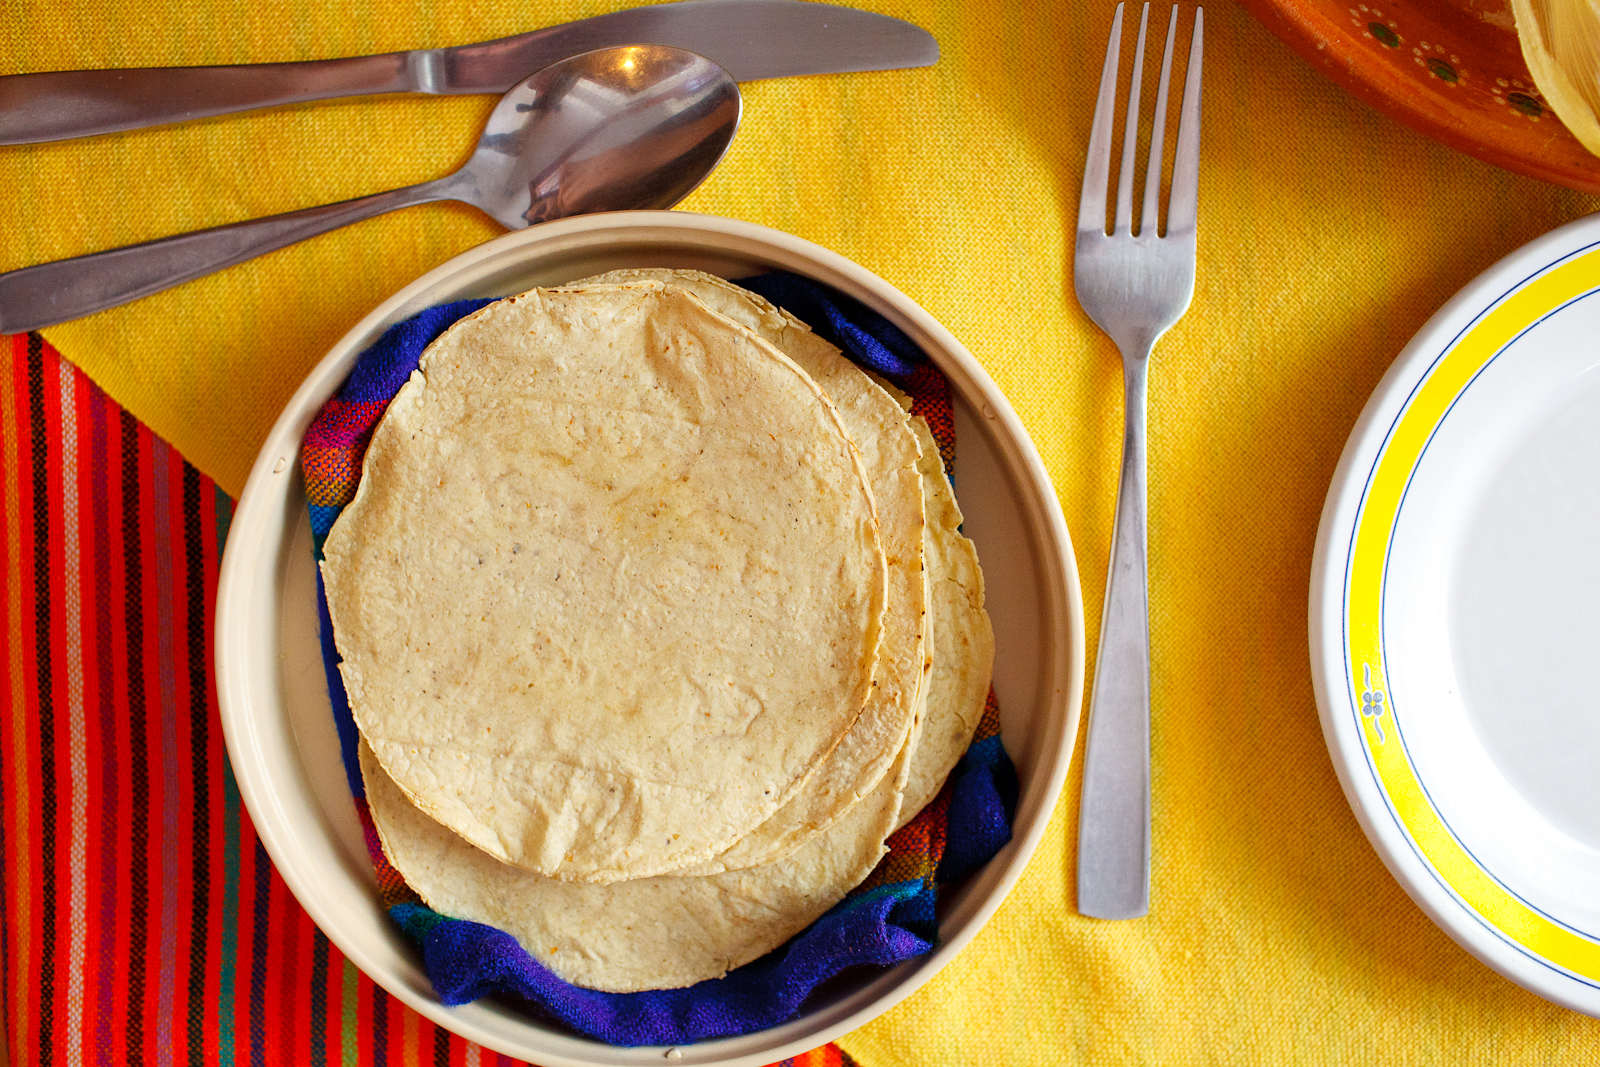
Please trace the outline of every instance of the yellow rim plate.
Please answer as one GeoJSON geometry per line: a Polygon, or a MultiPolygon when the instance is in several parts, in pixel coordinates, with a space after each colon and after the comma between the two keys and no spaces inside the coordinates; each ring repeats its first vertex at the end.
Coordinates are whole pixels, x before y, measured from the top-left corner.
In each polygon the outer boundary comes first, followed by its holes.
{"type": "MultiPolygon", "coordinates": [[[[1514,796],[1492,820],[1497,829],[1471,825],[1462,813],[1487,802],[1464,797],[1461,766],[1436,749],[1462,744],[1456,735],[1472,732],[1472,715],[1438,710],[1468,702],[1453,674],[1461,664],[1423,669],[1401,660],[1437,648],[1436,659],[1450,660],[1447,564],[1433,565],[1415,547],[1474,520],[1470,508],[1448,508],[1439,484],[1484,478],[1482,455],[1463,455],[1462,442],[1492,432],[1474,422],[1508,407],[1496,392],[1543,363],[1553,338],[1585,336],[1571,327],[1600,320],[1600,301],[1584,301],[1600,291],[1600,220],[1599,216],[1569,225],[1512,254],[1464,289],[1419,332],[1377,389],[1346,446],[1324,510],[1312,575],[1310,633],[1315,686],[1326,737],[1348,799],[1379,854],[1421,907],[1464,947],[1520,985],[1565,1006],[1600,1016],[1600,899],[1600,883],[1585,873],[1567,880],[1580,898],[1575,910],[1547,902],[1536,887],[1540,864],[1505,859],[1523,846],[1485,838],[1537,813],[1514,796]],[[1441,576],[1418,575],[1432,566],[1441,576]]],[[[1594,867],[1593,843],[1573,842],[1541,826],[1530,837],[1545,837],[1594,867]]],[[[1586,357],[1569,341],[1569,362],[1581,374],[1586,357]]],[[[1544,413],[1534,411],[1521,432],[1536,433],[1544,413]]],[[[1560,393],[1544,386],[1546,406],[1560,393]]],[[[1483,496],[1476,485],[1456,494],[1483,496]]],[[[1514,664],[1486,667],[1504,675],[1514,664]]]]}

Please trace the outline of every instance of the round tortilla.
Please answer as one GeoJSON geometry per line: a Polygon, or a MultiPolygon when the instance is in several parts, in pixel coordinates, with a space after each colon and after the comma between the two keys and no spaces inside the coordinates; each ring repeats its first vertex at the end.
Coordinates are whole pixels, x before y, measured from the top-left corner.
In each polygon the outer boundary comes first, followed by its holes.
{"type": "Polygon", "coordinates": [[[800,321],[759,296],[708,273],[663,269],[618,270],[563,287],[658,282],[688,291],[711,309],[768,341],[806,371],[836,405],[842,425],[858,447],[875,502],[888,570],[888,592],[874,690],[852,728],[799,792],[766,821],[715,858],[675,873],[700,876],[768,863],[782,857],[830,825],[876,787],[905,744],[920,705],[925,677],[924,616],[926,612],[923,485],[918,463],[922,449],[900,404],[836,348],[800,321]]]}
{"type": "Polygon", "coordinates": [[[899,825],[904,825],[933,800],[971,742],[983,714],[989,692],[995,648],[992,626],[984,607],[984,586],[975,546],[959,532],[962,519],[936,443],[925,420],[914,416],[911,423],[922,445],[920,465],[927,513],[925,552],[928,561],[930,610],[928,629],[932,663],[919,739],[911,764],[899,825]]]}
{"type": "Polygon", "coordinates": [[[386,855],[412,888],[440,914],[486,923],[514,936],[541,964],[567,982],[612,993],[675,988],[714,978],[770,952],[816,920],[870,874],[885,851],[883,841],[895,824],[908,761],[903,749],[896,772],[885,776],[876,790],[831,827],[777,863],[705,877],[656,877],[604,885],[558,881],[501,863],[445,829],[413,806],[362,744],[361,761],[369,806],[386,855]]]}
{"type": "Polygon", "coordinates": [[[374,432],[359,490],[327,538],[323,575],[346,687],[358,726],[385,770],[421,810],[495,858],[551,877],[598,882],[647,877],[710,859],[767,819],[795,793],[854,723],[871,692],[886,593],[887,567],[861,462],[830,401],[804,372],[770,345],[680,291],[642,285],[522,293],[462,319],[432,344],[374,432]]]}

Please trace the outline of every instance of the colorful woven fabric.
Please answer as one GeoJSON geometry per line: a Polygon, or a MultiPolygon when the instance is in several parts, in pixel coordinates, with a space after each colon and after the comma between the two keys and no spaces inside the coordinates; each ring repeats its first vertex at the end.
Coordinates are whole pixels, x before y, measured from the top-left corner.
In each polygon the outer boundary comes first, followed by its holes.
{"type": "MultiPolygon", "coordinates": [[[[453,322],[492,301],[466,300],[432,308],[391,328],[363,356],[335,397],[325,404],[303,439],[301,455],[308,502],[312,508],[339,508],[352,499],[360,480],[361,461],[373,430],[394,395],[416,367],[418,354],[453,322]]],[[[318,535],[317,548],[320,553],[323,529],[318,535]]]]}
{"type": "MultiPolygon", "coordinates": [[[[386,909],[422,950],[427,972],[442,1002],[459,1005],[495,992],[519,996],[539,1015],[615,1045],[678,1044],[764,1029],[794,1016],[814,988],[850,967],[892,964],[928,951],[938,936],[935,912],[937,875],[965,875],[1010,840],[1010,820],[1016,797],[1015,775],[1000,743],[998,710],[991,692],[979,737],[936,800],[889,840],[890,853],[862,886],[786,946],[725,976],[682,989],[611,995],[568,985],[546,970],[509,935],[483,924],[443,917],[424,904],[384,856],[367,804],[357,756],[357,739],[319,582],[325,666],[346,769],[386,909]],[[962,862],[942,871],[947,823],[963,827],[962,862]]],[[[316,416],[302,449],[317,556],[328,531],[359,485],[363,454],[386,401],[408,380],[427,344],[454,322],[487,302],[470,301],[433,308],[386,331],[359,359],[349,380],[316,416]]],[[[954,428],[948,384],[899,329],[867,309],[795,275],[774,273],[740,283],[810,317],[821,334],[868,368],[887,374],[911,394],[914,412],[926,416],[951,464],[954,458],[954,428]]]]}
{"type": "Polygon", "coordinates": [[[830,1044],[807,1053],[781,1061],[772,1067],[859,1067],[858,1063],[835,1044],[830,1044]]]}
{"type": "MultiPolygon", "coordinates": [[[[230,498],[33,334],[0,340],[0,544],[5,556],[0,578],[7,644],[0,662],[0,852],[6,921],[0,929],[0,998],[6,1038],[4,1061],[19,1067],[162,1065],[510,1067],[517,1062],[451,1035],[392,998],[339,953],[309,919],[275,871],[244,810],[225,756],[212,675],[212,619],[218,559],[232,509],[230,498]]],[[[854,1067],[836,1046],[784,1061],[784,1067],[854,1067]]]]}

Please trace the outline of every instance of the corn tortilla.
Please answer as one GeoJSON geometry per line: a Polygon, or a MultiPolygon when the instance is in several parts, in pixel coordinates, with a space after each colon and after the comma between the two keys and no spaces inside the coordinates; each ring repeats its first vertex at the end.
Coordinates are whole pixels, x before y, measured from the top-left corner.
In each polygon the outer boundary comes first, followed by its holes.
{"type": "Polygon", "coordinates": [[[598,882],[649,877],[710,859],[766,820],[795,794],[854,724],[872,688],[887,590],[887,564],[862,463],[831,402],[802,370],[766,342],[679,290],[643,284],[525,292],[464,318],[432,344],[374,432],[358,492],[328,535],[323,574],[344,679],[358,727],[387,773],[419,809],[499,861],[559,879],[598,882]]]}
{"type": "Polygon", "coordinates": [[[923,446],[920,461],[927,514],[925,551],[928,562],[930,606],[928,629],[932,665],[918,744],[912,760],[900,820],[902,826],[933,800],[971,742],[984,712],[990,684],[995,649],[992,625],[984,607],[984,583],[974,545],[959,532],[962,518],[935,441],[925,420],[913,416],[912,426],[923,446]]]}
{"type": "Polygon", "coordinates": [[[619,270],[572,284],[568,287],[652,281],[687,290],[709,308],[767,340],[809,374],[834,403],[845,430],[857,445],[874,498],[888,570],[888,596],[874,690],[856,723],[801,790],[771,817],[717,857],[677,873],[701,875],[773,862],[823,830],[875,788],[905,744],[923,696],[926,577],[923,561],[923,485],[918,463],[922,449],[900,404],[837,349],[798,320],[757,295],[709,274],[681,269],[619,270]]]}
{"type": "Polygon", "coordinates": [[[680,987],[712,979],[768,953],[811,924],[870,874],[886,850],[882,843],[895,824],[908,761],[903,749],[896,769],[831,828],[776,863],[703,877],[655,877],[603,885],[559,881],[501,863],[442,827],[412,806],[363,744],[362,769],[370,809],[386,855],[408,883],[435,910],[447,916],[485,923],[514,936],[541,964],[567,982],[612,993],[680,987]]]}

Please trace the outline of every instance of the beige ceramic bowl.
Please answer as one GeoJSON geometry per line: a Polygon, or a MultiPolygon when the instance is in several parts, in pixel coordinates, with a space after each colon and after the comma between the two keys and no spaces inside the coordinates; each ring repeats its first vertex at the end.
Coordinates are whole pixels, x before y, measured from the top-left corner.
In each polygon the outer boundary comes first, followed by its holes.
{"type": "Polygon", "coordinates": [[[819,1046],[881,1014],[927,981],[978,932],[1017,880],[1044,831],[1065,779],[1077,728],[1084,672],[1084,617],[1069,536],[1048,475],[1016,415],[982,368],[954,337],[907,297],[854,263],[798,238],[752,224],[679,212],[629,212],[561,220],[496,239],[447,262],[382,303],[336,344],[297,391],[261,450],[233,519],[220,575],[216,646],[221,715],[232,766],[256,829],[289,887],[331,941],[376,982],[422,1014],[480,1045],[550,1067],[660,1063],[762,1066],[819,1046]],[[922,958],[831,986],[790,1023],[751,1035],[676,1048],[615,1048],[540,1024],[502,1004],[485,1001],[450,1009],[437,1001],[412,946],[384,914],[341,765],[319,655],[310,533],[297,453],[310,419],[348,374],[358,354],[389,326],[429,306],[463,298],[505,295],[617,268],[648,266],[693,268],[735,278],[777,268],[797,272],[857,298],[903,328],[947,375],[953,388],[958,432],[957,493],[982,561],[997,641],[995,685],[1003,712],[1003,741],[1017,764],[1022,787],[1013,841],[945,903],[937,949],[922,958]]]}

